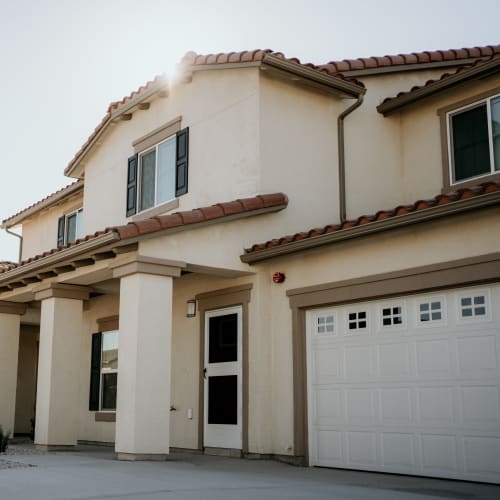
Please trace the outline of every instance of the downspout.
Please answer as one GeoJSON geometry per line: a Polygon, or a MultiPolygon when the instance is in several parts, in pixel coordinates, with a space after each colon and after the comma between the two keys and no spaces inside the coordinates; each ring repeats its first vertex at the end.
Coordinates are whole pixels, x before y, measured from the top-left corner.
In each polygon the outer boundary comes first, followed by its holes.
{"type": "Polygon", "coordinates": [[[337,122],[338,144],[338,154],[339,176],[339,203],[340,223],[344,222],[346,219],[346,186],[345,163],[344,136],[344,118],[361,105],[363,101],[365,92],[362,92],[357,98],[356,102],[341,113],[338,117],[337,122]]]}
{"type": "Polygon", "coordinates": [[[22,255],[23,237],[23,236],[14,232],[9,230],[8,228],[4,228],[7,233],[16,237],[19,238],[19,247],[18,258],[18,262],[21,262],[22,255]]]}

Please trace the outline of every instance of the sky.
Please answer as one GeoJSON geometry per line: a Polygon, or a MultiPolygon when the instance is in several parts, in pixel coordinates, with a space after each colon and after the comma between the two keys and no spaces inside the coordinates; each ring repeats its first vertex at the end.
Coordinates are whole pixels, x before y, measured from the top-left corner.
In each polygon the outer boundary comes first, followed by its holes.
{"type": "MultiPolygon", "coordinates": [[[[344,0],[28,0],[0,0],[0,95],[2,99],[0,122],[0,144],[3,160],[0,164],[0,220],[5,219],[73,181],[62,174],[64,169],[103,117],[110,102],[120,99],[158,74],[172,74],[183,55],[191,49],[200,54],[269,48],[305,62],[324,63],[333,60],[420,51],[500,44],[500,2],[496,0],[362,0],[348,2],[344,0]]],[[[18,261],[18,239],[0,230],[0,260],[18,261]]]]}

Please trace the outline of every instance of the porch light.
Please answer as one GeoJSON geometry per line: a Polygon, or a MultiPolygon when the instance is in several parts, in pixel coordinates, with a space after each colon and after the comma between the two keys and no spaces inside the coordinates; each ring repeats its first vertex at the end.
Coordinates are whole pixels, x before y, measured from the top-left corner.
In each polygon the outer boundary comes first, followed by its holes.
{"type": "Polygon", "coordinates": [[[196,300],[192,299],[187,301],[187,312],[186,316],[189,317],[195,317],[196,315],[196,300]]]}

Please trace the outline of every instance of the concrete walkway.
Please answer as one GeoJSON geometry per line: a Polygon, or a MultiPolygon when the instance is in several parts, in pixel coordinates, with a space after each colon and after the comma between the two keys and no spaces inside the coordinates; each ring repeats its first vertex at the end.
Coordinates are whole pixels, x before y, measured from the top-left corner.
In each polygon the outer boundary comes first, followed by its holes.
{"type": "Polygon", "coordinates": [[[173,454],[167,462],[122,462],[115,460],[111,448],[80,446],[76,451],[41,453],[26,445],[13,445],[7,454],[0,454],[0,500],[99,500],[228,500],[282,499],[335,500],[381,499],[386,500],[461,499],[470,500],[483,499],[487,500],[500,499],[500,486],[382,474],[314,468],[296,467],[272,461],[248,460],[190,454],[173,454]]]}

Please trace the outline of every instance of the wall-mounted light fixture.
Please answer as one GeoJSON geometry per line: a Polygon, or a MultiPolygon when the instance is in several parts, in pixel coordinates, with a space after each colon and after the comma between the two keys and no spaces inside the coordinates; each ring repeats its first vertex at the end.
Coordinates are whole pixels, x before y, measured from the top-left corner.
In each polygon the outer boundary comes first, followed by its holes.
{"type": "Polygon", "coordinates": [[[188,300],[186,304],[187,304],[187,311],[186,316],[189,317],[195,317],[196,315],[196,300],[192,299],[193,300],[188,300]]]}

